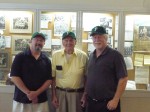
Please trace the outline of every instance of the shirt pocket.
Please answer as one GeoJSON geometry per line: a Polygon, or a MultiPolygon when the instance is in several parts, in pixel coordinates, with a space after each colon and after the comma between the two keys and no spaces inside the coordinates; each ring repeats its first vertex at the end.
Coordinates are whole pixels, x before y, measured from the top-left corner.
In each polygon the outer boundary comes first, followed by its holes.
{"type": "Polygon", "coordinates": [[[56,70],[56,78],[60,78],[59,79],[63,78],[63,71],[61,70],[56,70]]]}

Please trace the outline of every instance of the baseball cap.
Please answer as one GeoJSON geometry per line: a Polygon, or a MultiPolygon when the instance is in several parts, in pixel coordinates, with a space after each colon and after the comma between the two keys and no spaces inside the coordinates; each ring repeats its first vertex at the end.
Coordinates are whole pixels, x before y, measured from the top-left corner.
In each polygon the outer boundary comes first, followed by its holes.
{"type": "Polygon", "coordinates": [[[46,35],[42,33],[36,32],[34,34],[33,32],[31,39],[36,38],[38,36],[42,37],[45,41],[46,39],[46,35]]]}
{"type": "Polygon", "coordinates": [[[92,36],[96,34],[101,34],[99,35],[103,34],[107,34],[106,29],[102,26],[95,26],[91,31],[90,37],[91,36],[92,36]]]}
{"type": "Polygon", "coordinates": [[[68,32],[64,32],[62,36],[62,40],[63,39],[67,37],[70,37],[76,40],[76,37],[74,33],[70,31],[66,31],[68,32]]]}

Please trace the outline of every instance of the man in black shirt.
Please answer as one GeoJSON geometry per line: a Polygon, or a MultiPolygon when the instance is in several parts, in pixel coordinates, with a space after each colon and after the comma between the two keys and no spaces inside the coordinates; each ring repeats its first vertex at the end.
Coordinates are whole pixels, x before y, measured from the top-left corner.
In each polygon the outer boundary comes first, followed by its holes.
{"type": "Polygon", "coordinates": [[[94,52],[90,55],[88,64],[87,73],[87,80],[86,89],[88,101],[87,106],[87,111],[90,112],[120,112],[120,98],[125,89],[127,81],[127,72],[126,67],[123,56],[118,51],[111,48],[107,45],[107,41],[108,37],[107,33],[104,27],[102,26],[97,26],[92,29],[90,37],[91,36],[92,36],[93,44],[95,48],[94,52]]]}
{"type": "Polygon", "coordinates": [[[13,111],[11,112],[49,112],[48,109],[48,105],[47,100],[48,100],[47,96],[46,91],[52,82],[52,77],[51,62],[48,57],[45,56],[41,51],[45,43],[46,38],[44,34],[42,33],[36,32],[32,35],[31,40],[31,42],[30,47],[23,52],[17,54],[14,60],[11,68],[11,72],[10,74],[12,78],[11,78],[13,82],[15,85],[15,89],[13,103],[13,111]]]}

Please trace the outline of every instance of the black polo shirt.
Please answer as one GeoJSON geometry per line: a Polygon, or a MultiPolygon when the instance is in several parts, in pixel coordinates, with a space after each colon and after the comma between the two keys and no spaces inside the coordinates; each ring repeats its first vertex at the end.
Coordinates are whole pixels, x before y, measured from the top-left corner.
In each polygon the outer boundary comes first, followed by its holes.
{"type": "MultiPolygon", "coordinates": [[[[10,75],[12,76],[16,76],[21,78],[25,85],[29,90],[34,91],[41,87],[46,80],[51,80],[52,78],[51,62],[42,52],[40,56],[37,60],[31,55],[31,51],[29,49],[16,55],[11,68],[11,71],[10,75]]],[[[27,97],[27,95],[23,93],[20,89],[15,86],[14,99],[16,101],[23,103],[31,103],[27,97]]],[[[46,91],[45,91],[39,95],[38,98],[38,103],[44,102],[48,100],[47,99],[46,91]]]]}
{"type": "Polygon", "coordinates": [[[87,92],[90,97],[97,99],[113,98],[114,95],[116,91],[118,82],[120,78],[126,77],[127,75],[127,71],[123,56],[116,50],[113,49],[107,46],[103,52],[99,57],[96,57],[95,51],[90,55],[88,64],[87,81],[87,92]]]}

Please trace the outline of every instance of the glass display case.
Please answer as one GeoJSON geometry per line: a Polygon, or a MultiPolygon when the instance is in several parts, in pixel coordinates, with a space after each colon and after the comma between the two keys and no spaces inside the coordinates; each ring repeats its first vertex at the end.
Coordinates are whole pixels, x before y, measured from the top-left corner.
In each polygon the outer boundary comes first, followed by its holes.
{"type": "Polygon", "coordinates": [[[61,49],[62,47],[61,41],[62,33],[66,31],[72,31],[76,34],[77,38],[77,43],[76,47],[80,48],[88,54],[92,52],[94,49],[90,36],[90,32],[93,27],[101,25],[105,26],[109,36],[108,45],[113,48],[120,51],[123,55],[127,64],[129,81],[130,80],[140,83],[140,86],[144,84],[144,88],[146,89],[149,82],[149,78],[150,52],[149,48],[150,44],[150,25],[149,18],[150,20],[150,15],[146,14],[127,14],[118,12],[94,12],[74,11],[70,12],[64,11],[35,10],[29,10],[31,11],[26,10],[18,11],[0,10],[0,84],[3,85],[7,84],[11,84],[8,74],[9,74],[12,62],[16,54],[24,50],[26,46],[29,41],[31,36],[34,31],[39,31],[44,33],[48,36],[43,50],[50,59],[52,54],[55,50],[61,49]],[[144,74],[145,75],[139,75],[138,73],[144,74]],[[142,78],[137,77],[141,76],[142,78]]]}
{"type": "Polygon", "coordinates": [[[77,14],[76,12],[55,12],[45,11],[41,11],[40,16],[40,32],[42,32],[46,34],[47,35],[47,39],[44,47],[44,51],[50,54],[47,56],[51,57],[51,56],[54,51],[62,48],[62,41],[61,43],[62,38],[62,34],[66,31],[71,31],[75,33],[76,35],[76,24],[77,26],[76,22],[77,14]]]}
{"type": "Polygon", "coordinates": [[[0,85],[12,84],[10,80],[9,79],[9,74],[11,67],[12,62],[16,54],[24,50],[30,39],[33,31],[34,29],[34,21],[35,12],[33,11],[12,11],[6,10],[8,11],[2,10],[0,10],[0,85]]]}
{"type": "Polygon", "coordinates": [[[149,88],[146,86],[149,85],[149,77],[150,55],[150,48],[149,50],[150,42],[150,15],[142,14],[126,14],[125,17],[125,33],[124,50],[124,55],[127,60],[125,61],[128,62],[128,68],[129,78],[135,81],[137,89],[145,89],[149,88]]]}
{"type": "Polygon", "coordinates": [[[93,27],[102,25],[103,26],[105,27],[107,32],[109,36],[108,41],[108,45],[113,48],[117,49],[118,45],[117,46],[118,42],[118,18],[117,20],[118,14],[114,13],[89,13],[83,12],[83,21],[82,26],[83,24],[82,29],[83,29],[82,36],[83,42],[82,49],[89,54],[95,49],[92,43],[92,40],[90,36],[91,30],[93,27]]]}

